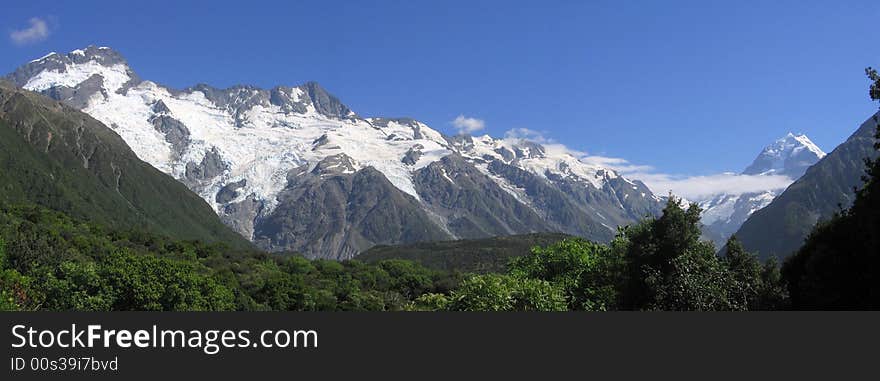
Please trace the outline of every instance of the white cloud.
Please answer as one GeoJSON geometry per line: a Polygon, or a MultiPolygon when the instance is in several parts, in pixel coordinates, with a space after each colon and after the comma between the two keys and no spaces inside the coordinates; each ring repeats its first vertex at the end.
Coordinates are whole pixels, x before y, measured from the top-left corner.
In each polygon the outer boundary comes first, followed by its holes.
{"type": "Polygon", "coordinates": [[[50,29],[48,23],[44,20],[37,17],[29,19],[30,26],[27,28],[19,30],[13,30],[9,36],[12,42],[18,45],[23,45],[42,41],[49,37],[50,33],[50,29]]]}
{"type": "Polygon", "coordinates": [[[553,143],[553,140],[545,137],[543,132],[538,131],[525,128],[515,128],[509,130],[505,132],[505,139],[514,140],[525,140],[535,142],[541,144],[549,143],[553,143]]]}
{"type": "Polygon", "coordinates": [[[451,122],[453,126],[457,129],[459,134],[471,134],[477,131],[481,130],[485,128],[485,123],[483,120],[469,117],[465,117],[464,115],[460,115],[451,122]]]}
{"type": "Polygon", "coordinates": [[[649,171],[653,169],[651,166],[630,164],[626,159],[592,155],[588,153],[570,148],[546,136],[545,132],[524,128],[515,128],[505,132],[505,140],[525,140],[541,144],[548,153],[565,153],[575,157],[584,162],[601,166],[612,169],[622,174],[634,172],[649,171]]]}
{"type": "Polygon", "coordinates": [[[679,176],[657,173],[630,173],[628,177],[641,180],[657,195],[665,195],[671,192],[675,195],[694,201],[698,201],[719,194],[739,194],[772,190],[784,189],[794,181],[788,177],[779,175],[745,175],[728,173],[700,176],[679,176]]]}
{"type": "Polygon", "coordinates": [[[656,172],[654,167],[647,165],[634,164],[625,159],[598,155],[591,155],[585,152],[572,149],[547,137],[545,133],[525,128],[510,129],[505,134],[505,139],[518,140],[526,140],[542,144],[547,152],[564,152],[580,159],[581,161],[611,169],[630,179],[643,181],[655,195],[664,196],[671,192],[675,195],[693,201],[698,201],[720,194],[739,194],[784,189],[794,181],[789,177],[777,175],[744,175],[732,173],[724,173],[700,176],[694,176],[674,175],[656,172]]]}
{"type": "Polygon", "coordinates": [[[622,174],[626,175],[634,173],[641,173],[651,171],[655,168],[649,165],[641,165],[633,164],[622,158],[618,158],[599,156],[585,156],[580,160],[590,163],[610,168],[622,174]]]}

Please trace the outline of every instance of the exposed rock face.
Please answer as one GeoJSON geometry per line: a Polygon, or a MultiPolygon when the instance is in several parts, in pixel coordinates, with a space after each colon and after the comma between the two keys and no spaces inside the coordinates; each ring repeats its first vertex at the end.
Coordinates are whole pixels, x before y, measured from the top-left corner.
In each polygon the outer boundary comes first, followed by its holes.
{"type": "Polygon", "coordinates": [[[228,168],[216,147],[211,149],[213,150],[207,152],[200,163],[196,164],[192,162],[188,162],[186,165],[185,179],[191,183],[197,183],[200,181],[210,180],[224,173],[228,168]]]}
{"type": "Polygon", "coordinates": [[[334,253],[334,255],[320,255],[326,258],[343,259],[352,257],[365,248],[378,244],[390,244],[447,239],[451,237],[431,221],[417,200],[394,187],[381,173],[371,167],[352,172],[339,157],[327,162],[323,161],[312,171],[298,175],[278,197],[278,205],[273,212],[256,223],[254,241],[263,247],[280,250],[296,247],[307,253],[334,253]]]}
{"type": "Polygon", "coordinates": [[[250,240],[254,240],[255,221],[257,221],[264,207],[264,203],[252,195],[248,195],[244,200],[236,202],[231,199],[222,204],[224,209],[220,214],[222,221],[235,231],[250,240]]]}
{"type": "Polygon", "coordinates": [[[158,131],[164,135],[166,141],[171,144],[173,155],[178,158],[182,156],[190,143],[190,132],[183,123],[172,116],[169,108],[160,100],[153,105],[152,109],[154,113],[148,120],[158,131]]]}
{"type": "Polygon", "coordinates": [[[334,96],[330,94],[316,82],[308,82],[301,87],[307,92],[308,98],[312,100],[312,103],[317,111],[321,114],[326,116],[338,118],[346,118],[354,115],[354,113],[338,99],[334,96]]]}
{"type": "Polygon", "coordinates": [[[422,155],[422,150],[425,147],[419,144],[416,144],[407,151],[401,161],[406,164],[410,165],[414,165],[418,162],[422,155]]]}
{"type": "Polygon", "coordinates": [[[240,195],[238,191],[241,188],[246,185],[247,181],[243,179],[237,182],[229,183],[223,186],[217,194],[216,199],[217,203],[226,204],[235,199],[240,195]]]}
{"type": "Polygon", "coordinates": [[[73,87],[62,86],[54,87],[44,90],[43,94],[53,99],[63,100],[70,105],[76,108],[81,109],[86,107],[90,99],[94,94],[102,92],[103,86],[103,78],[98,75],[92,75],[83,82],[73,87]]]}
{"type": "Polygon", "coordinates": [[[513,234],[521,232],[535,232],[552,231],[551,226],[543,221],[536,211],[517,199],[511,194],[502,189],[496,182],[475,168],[459,155],[453,154],[433,163],[417,172],[415,179],[416,187],[423,201],[433,213],[441,218],[444,224],[453,236],[463,238],[472,238],[513,234]]]}

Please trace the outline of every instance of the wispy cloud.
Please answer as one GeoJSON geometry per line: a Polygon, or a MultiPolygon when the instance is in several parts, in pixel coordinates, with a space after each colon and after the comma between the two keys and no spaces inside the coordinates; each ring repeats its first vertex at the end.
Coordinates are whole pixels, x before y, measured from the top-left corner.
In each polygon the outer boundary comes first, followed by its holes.
{"type": "Polygon", "coordinates": [[[643,182],[657,195],[666,195],[670,193],[693,201],[697,201],[721,194],[740,194],[782,189],[794,182],[790,177],[779,175],[746,175],[734,173],[721,173],[697,176],[679,175],[657,172],[653,166],[633,164],[624,159],[599,156],[585,156],[582,160],[613,169],[625,177],[643,182]]]}
{"type": "Polygon", "coordinates": [[[505,140],[524,140],[542,144],[547,152],[565,153],[575,157],[584,162],[609,168],[621,173],[627,173],[643,171],[651,171],[653,167],[645,165],[637,165],[630,163],[625,159],[595,155],[582,151],[576,150],[558,142],[552,138],[548,137],[546,132],[534,130],[526,128],[515,128],[505,132],[505,140]]]}
{"type": "Polygon", "coordinates": [[[455,127],[459,134],[471,134],[477,131],[481,130],[485,128],[485,121],[477,118],[467,117],[463,115],[460,115],[451,122],[454,128],[455,127]]]}
{"type": "Polygon", "coordinates": [[[38,17],[34,17],[29,20],[30,26],[26,28],[10,32],[9,37],[12,42],[17,45],[24,45],[42,41],[48,38],[51,32],[49,25],[46,20],[38,17]]]}
{"type": "Polygon", "coordinates": [[[545,137],[545,133],[540,131],[533,130],[526,128],[515,128],[509,130],[505,132],[505,139],[518,140],[525,140],[543,144],[546,143],[555,143],[552,139],[545,137]]]}
{"type": "Polygon", "coordinates": [[[677,175],[657,172],[653,166],[632,163],[625,159],[591,154],[570,148],[547,137],[545,133],[525,128],[511,129],[505,133],[505,139],[526,140],[542,144],[548,152],[564,152],[580,159],[581,161],[611,169],[630,179],[643,181],[656,195],[665,195],[671,192],[677,196],[696,201],[720,194],[739,194],[781,189],[791,184],[793,180],[785,176],[775,175],[744,175],[732,173],[722,173],[709,175],[695,176],[677,175]]]}
{"type": "Polygon", "coordinates": [[[643,181],[655,194],[664,195],[670,192],[678,196],[691,200],[696,201],[720,194],[741,194],[771,190],[784,189],[794,181],[788,177],[779,175],[747,175],[728,173],[700,176],[680,176],[658,173],[629,173],[628,177],[643,181]]]}
{"type": "Polygon", "coordinates": [[[643,173],[653,171],[654,167],[647,165],[639,165],[631,163],[624,159],[619,158],[591,155],[587,155],[580,160],[590,163],[598,165],[612,169],[622,174],[643,173]]]}

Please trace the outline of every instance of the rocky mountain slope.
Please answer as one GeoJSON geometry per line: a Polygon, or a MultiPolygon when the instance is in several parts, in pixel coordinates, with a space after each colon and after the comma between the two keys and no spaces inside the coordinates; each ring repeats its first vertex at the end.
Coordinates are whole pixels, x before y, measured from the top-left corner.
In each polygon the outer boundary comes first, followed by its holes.
{"type": "Polygon", "coordinates": [[[0,81],[0,197],[0,201],[14,204],[31,202],[116,229],[137,229],[180,239],[223,242],[237,248],[250,248],[249,243],[222,223],[204,201],[181,184],[138,158],[118,135],[98,121],[78,110],[34,93],[17,88],[8,82],[0,81]]]}
{"type": "Polygon", "coordinates": [[[736,234],[746,249],[758,252],[763,259],[772,256],[782,258],[788,256],[802,245],[804,240],[818,221],[828,219],[835,213],[851,205],[855,197],[854,188],[861,186],[865,168],[864,158],[877,158],[878,152],[873,146],[874,141],[873,136],[880,114],[879,112],[864,122],[855,133],[816,164],[808,168],[805,174],[774,199],[771,203],[748,218],[736,234]]]}
{"type": "MultiPolygon", "coordinates": [[[[756,192],[719,194],[700,201],[700,205],[704,210],[702,221],[706,229],[712,233],[713,240],[718,248],[722,247],[728,238],[735,233],[746,220],[756,211],[768,205],[779,194],[785,189],[779,188],[756,192]]],[[[785,176],[793,181],[801,177],[809,167],[823,158],[826,154],[805,135],[789,133],[763,149],[753,162],[742,172],[743,175],[764,176],[785,176]]]]}
{"type": "Polygon", "coordinates": [[[621,177],[615,171],[582,161],[571,153],[526,140],[444,135],[421,122],[405,118],[361,117],[316,83],[265,89],[243,85],[221,90],[204,84],[178,91],[138,77],[120,54],[108,48],[94,46],[64,54],[53,53],[28,63],[6,77],[17,85],[62,101],[85,112],[109,126],[126,141],[138,157],[185,184],[205,200],[227,225],[267,250],[297,250],[311,257],[348,258],[374,245],[553,231],[562,232],[607,242],[618,227],[659,212],[660,203],[644,184],[621,177]]]}

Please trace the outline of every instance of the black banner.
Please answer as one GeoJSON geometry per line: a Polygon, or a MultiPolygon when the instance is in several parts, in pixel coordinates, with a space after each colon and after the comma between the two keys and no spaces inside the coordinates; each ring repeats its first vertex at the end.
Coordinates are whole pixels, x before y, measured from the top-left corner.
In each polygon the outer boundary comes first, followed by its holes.
{"type": "Polygon", "coordinates": [[[403,379],[433,378],[468,379],[479,377],[497,378],[511,376],[544,379],[603,376],[618,378],[683,376],[710,378],[735,376],[762,379],[775,375],[790,379],[796,375],[829,376],[838,379],[853,379],[875,366],[879,338],[876,313],[296,313],[1,313],[4,380],[72,378],[105,379],[237,379],[268,376],[299,378],[336,379],[352,376],[403,379]]]}

